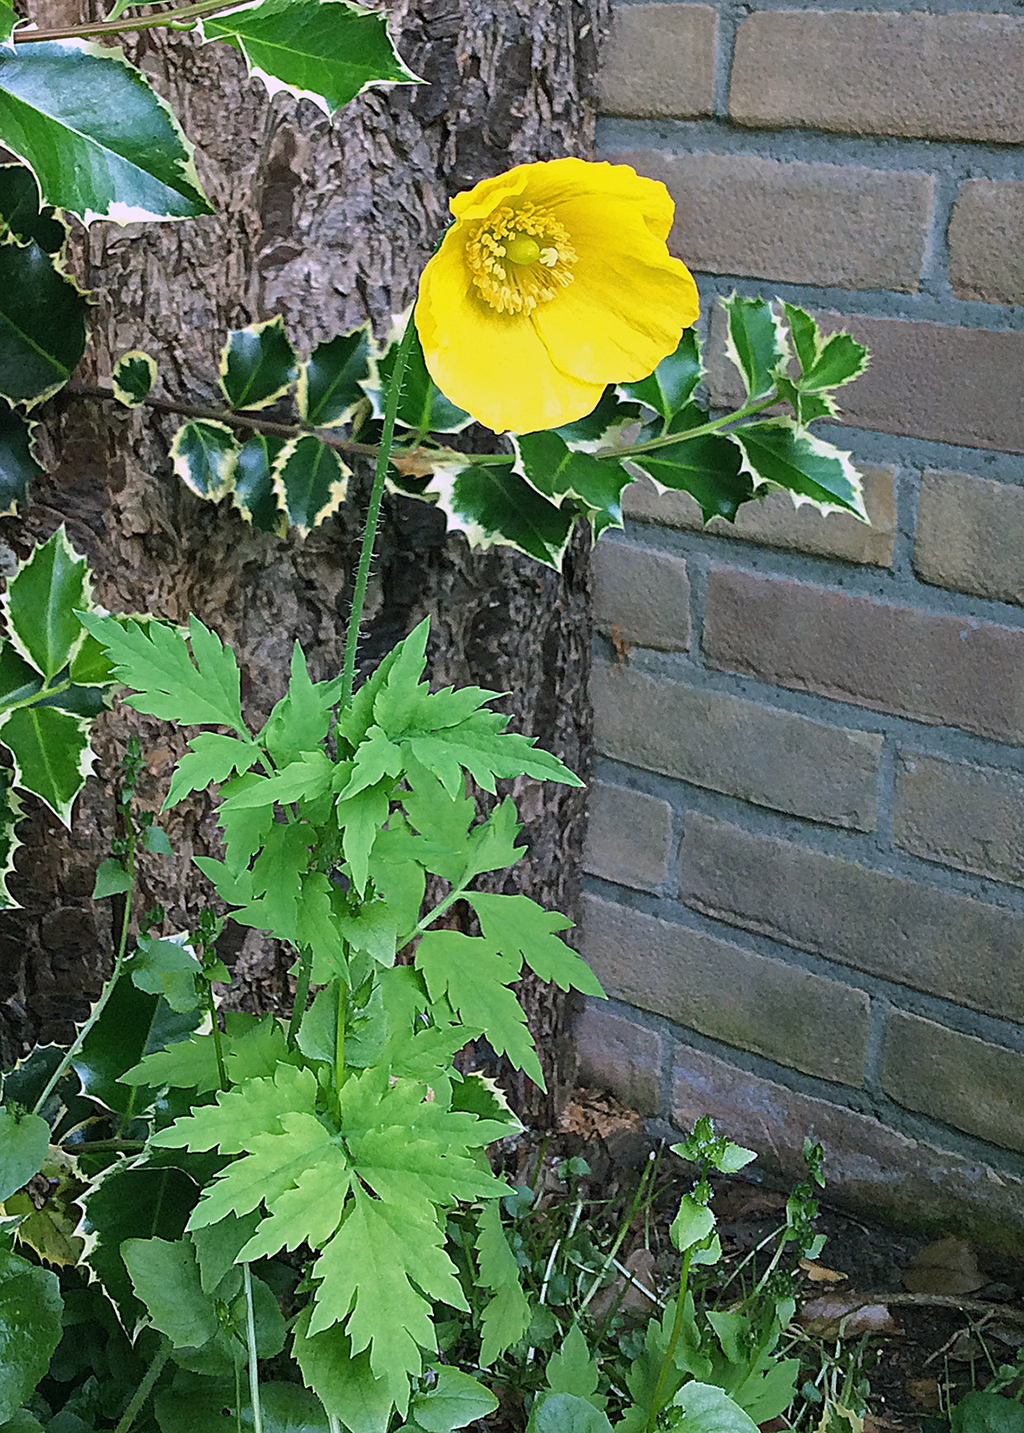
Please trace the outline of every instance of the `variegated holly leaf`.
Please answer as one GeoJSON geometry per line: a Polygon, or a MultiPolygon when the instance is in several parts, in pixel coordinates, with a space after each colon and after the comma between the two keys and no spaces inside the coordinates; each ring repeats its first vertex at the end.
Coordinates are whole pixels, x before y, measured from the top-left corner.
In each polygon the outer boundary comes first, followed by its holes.
{"type": "MultiPolygon", "coordinates": [[[[64,387],[83,352],[86,340],[86,297],[70,279],[58,272],[51,257],[33,240],[24,245],[0,244],[0,394],[10,402],[33,407],[64,387]]],[[[2,67],[5,62],[0,54],[0,110],[2,114],[2,67]]]]}
{"type": "Polygon", "coordinates": [[[229,406],[233,410],[257,410],[267,407],[285,394],[297,376],[297,365],[294,352],[284,330],[283,320],[279,314],[270,320],[230,332],[220,357],[219,380],[229,406]]]}
{"type": "Polygon", "coordinates": [[[463,532],[471,546],[485,548],[498,544],[511,546],[559,571],[578,513],[573,505],[557,506],[539,493],[513,470],[513,461],[505,463],[464,465],[455,461],[437,465],[423,496],[434,501],[447,517],[449,529],[463,532]]]}
{"type": "Polygon", "coordinates": [[[786,326],[774,311],[770,303],[760,298],[748,298],[735,293],[721,301],[727,318],[726,352],[742,378],[749,399],[753,401],[769,395],[775,386],[775,375],[785,369],[791,355],[786,326]]]}
{"type": "Polygon", "coordinates": [[[634,479],[614,457],[598,458],[590,453],[569,448],[562,436],[552,430],[519,435],[513,441],[517,456],[516,470],[540,493],[560,506],[566,497],[575,498],[588,516],[595,538],[610,527],[622,528],[621,495],[634,479]]]}
{"type": "MultiPolygon", "coordinates": [[[[38,185],[32,172],[23,164],[2,164],[0,168],[0,241],[22,243],[34,240],[46,253],[56,254],[62,249],[67,237],[67,225],[55,215],[52,206],[40,205],[38,185]]],[[[3,7],[0,3],[0,18],[3,14],[3,7]]]]}
{"type": "Polygon", "coordinates": [[[215,502],[224,497],[231,488],[234,479],[239,445],[232,430],[224,424],[214,420],[193,420],[182,426],[175,435],[170,450],[174,473],[200,498],[215,502]]]}
{"type": "Polygon", "coordinates": [[[74,213],[86,223],[103,217],[122,224],[144,220],[193,217],[213,212],[198,183],[190,146],[168,106],[157,96],[140,70],[127,62],[121,51],[77,40],[41,42],[0,53],[0,142],[34,171],[44,202],[74,213]]]}
{"type": "Polygon", "coordinates": [[[91,585],[86,561],[71,545],[62,526],[43,544],[35,548],[10,580],[1,603],[10,640],[21,656],[45,678],[52,678],[68,664],[84,640],[84,632],[76,611],[91,604],[91,585]]]}
{"type": "Polygon", "coordinates": [[[271,95],[283,90],[298,98],[310,99],[329,115],[372,85],[422,83],[404,64],[394,48],[384,14],[339,0],[256,0],[225,15],[203,18],[200,23],[205,40],[224,39],[242,51],[251,74],[262,79],[271,95]]]}
{"type": "MultiPolygon", "coordinates": [[[[650,477],[661,492],[668,490],[688,491],[699,503],[706,522],[717,515],[734,521],[739,505],[753,497],[753,484],[749,475],[743,469],[743,462],[728,439],[713,433],[687,439],[685,426],[680,429],[680,441],[632,456],[629,460],[650,477]]],[[[667,425],[670,431],[694,410],[684,408],[667,425]]]]}
{"type": "Polygon", "coordinates": [[[136,407],[142,404],[154,385],[157,375],[157,364],[149,354],[137,349],[125,353],[115,364],[111,376],[111,386],[115,399],[127,407],[136,407]]]}
{"type": "Polygon", "coordinates": [[[22,805],[9,780],[6,773],[0,773],[0,909],[16,908],[19,904],[8,889],[7,882],[14,870],[15,855],[21,843],[16,834],[16,826],[24,814],[22,805]]]}
{"type": "Polygon", "coordinates": [[[288,521],[287,514],[282,510],[273,479],[273,466],[285,444],[285,440],[276,436],[253,433],[237,451],[232,499],[243,518],[257,529],[282,537],[287,533],[288,521]]]}
{"type": "Polygon", "coordinates": [[[847,453],[801,429],[791,419],[781,418],[746,425],[732,432],[729,437],[742,452],[745,470],[758,482],[785,489],[792,494],[797,503],[809,502],[821,512],[840,511],[851,513],[865,522],[869,521],[864,504],[861,476],[847,453]]]}
{"type": "Polygon", "coordinates": [[[338,509],[345,498],[350,470],[335,451],[312,435],[304,435],[285,444],[274,462],[273,471],[274,489],[291,525],[304,536],[338,509]]]}
{"type": "Polygon", "coordinates": [[[690,401],[703,375],[699,340],[695,330],[691,328],[684,331],[676,351],[663,360],[649,377],[634,383],[619,385],[619,391],[624,397],[638,401],[653,409],[662,419],[670,419],[690,401]]]}
{"type": "Polygon", "coordinates": [[[16,709],[0,717],[0,740],[13,757],[15,785],[36,795],[68,828],[74,802],[92,768],[95,758],[89,746],[89,720],[51,706],[34,706],[16,709]]]}
{"type": "Polygon", "coordinates": [[[303,421],[314,427],[334,427],[347,422],[356,407],[366,399],[361,383],[371,379],[370,338],[368,328],[364,326],[347,334],[339,335],[320,344],[300,370],[297,394],[298,411],[303,421]]]}
{"type": "MultiPolygon", "coordinates": [[[[455,433],[464,430],[473,420],[470,415],[456,406],[440,392],[428,373],[418,335],[414,333],[403,377],[396,419],[397,425],[419,433],[455,433]]],[[[403,315],[390,336],[389,345],[377,360],[377,382],[364,385],[373,405],[374,416],[383,416],[383,394],[390,382],[400,342],[408,319],[403,315]]]]}
{"type": "Polygon", "coordinates": [[[19,504],[26,500],[29,482],[45,471],[37,457],[33,435],[36,425],[12,409],[6,402],[0,401],[0,517],[17,515],[19,504]]]}

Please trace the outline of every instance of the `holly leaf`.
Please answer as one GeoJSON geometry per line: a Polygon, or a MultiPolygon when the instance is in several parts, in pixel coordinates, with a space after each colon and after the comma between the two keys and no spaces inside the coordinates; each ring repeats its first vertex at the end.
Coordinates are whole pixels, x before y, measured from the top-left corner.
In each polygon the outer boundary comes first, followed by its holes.
{"type": "MultiPolygon", "coordinates": [[[[70,278],[58,271],[51,256],[33,241],[24,245],[0,244],[0,395],[12,403],[33,407],[63,388],[85,350],[87,298],[70,278]]],[[[6,142],[2,133],[4,55],[0,52],[0,142],[6,142]]]]}
{"type": "MultiPolygon", "coordinates": [[[[300,536],[305,536],[339,508],[347,493],[347,483],[351,472],[336,451],[311,434],[287,441],[277,456],[271,472],[274,490],[290,524],[296,528],[300,536]]],[[[325,6],[343,3],[343,0],[325,0],[325,6]]]]}
{"type": "Polygon", "coordinates": [[[223,423],[213,420],[193,420],[183,425],[175,434],[169,452],[174,472],[189,489],[202,499],[217,502],[226,495],[233,485],[239,449],[239,445],[232,430],[223,423]]]}
{"type": "Polygon", "coordinates": [[[70,544],[62,525],[21,564],[9,582],[2,604],[11,643],[45,678],[50,679],[68,665],[85,637],[76,609],[89,606],[91,589],[86,561],[70,544]]]}
{"type": "Polygon", "coordinates": [[[682,490],[689,492],[698,502],[706,522],[717,515],[733,521],[740,505],[754,496],[751,479],[727,438],[714,434],[688,439],[685,434],[692,411],[685,409],[669,423],[669,433],[675,428],[680,434],[680,441],[631,456],[630,461],[652,479],[659,491],[682,490]]]}
{"type": "Polygon", "coordinates": [[[26,500],[29,483],[46,470],[38,460],[33,433],[37,425],[12,409],[6,401],[0,401],[0,517],[17,515],[19,504],[26,500]]]}
{"type": "Polygon", "coordinates": [[[642,403],[654,410],[662,419],[669,420],[689,403],[703,376],[699,339],[694,328],[684,331],[676,351],[663,360],[650,376],[638,382],[619,385],[619,392],[625,397],[642,403]]]}
{"type": "Polygon", "coordinates": [[[540,979],[556,984],[564,991],[575,989],[589,995],[603,998],[604,993],[596,977],[582,958],[554,934],[558,931],[571,927],[573,923],[559,913],[548,911],[524,895],[501,895],[470,891],[464,897],[473,907],[481,923],[481,930],[488,941],[505,954],[516,955],[526,962],[540,979]]]}
{"type": "Polygon", "coordinates": [[[798,427],[791,419],[782,418],[746,425],[728,435],[742,453],[745,467],[755,481],[788,490],[798,502],[808,502],[821,512],[840,511],[851,513],[865,522],[869,521],[864,504],[861,476],[851,460],[851,456],[798,427]]]}
{"type": "Polygon", "coordinates": [[[234,774],[248,771],[260,757],[259,747],[255,743],[243,741],[216,733],[202,733],[189,741],[190,750],[183,755],[175,768],[168,793],[160,810],[166,810],[177,804],[194,790],[203,790],[212,783],[220,785],[234,774]]]}
{"type": "Polygon", "coordinates": [[[560,570],[576,518],[575,510],[568,505],[560,507],[543,496],[514,471],[512,460],[507,463],[464,465],[455,461],[436,465],[424,495],[426,500],[434,500],[447,517],[449,530],[463,532],[471,547],[485,549],[497,544],[511,546],[549,567],[560,570]]]}
{"type": "Polygon", "coordinates": [[[13,1419],[46,1373],[62,1332],[61,1319],[62,1303],[57,1276],[0,1247],[0,1347],[4,1351],[0,1363],[0,1422],[13,1419]]]}
{"type": "Polygon", "coordinates": [[[284,90],[300,99],[309,99],[329,115],[372,85],[388,83],[420,83],[395,52],[384,15],[338,0],[258,0],[220,16],[203,18],[200,22],[205,40],[226,39],[242,51],[251,74],[263,80],[271,94],[284,90]]]}
{"type": "Polygon", "coordinates": [[[759,298],[748,298],[735,293],[721,301],[727,318],[726,352],[742,378],[749,400],[753,401],[769,395],[774,390],[776,374],[785,369],[791,355],[785,326],[767,301],[759,298]]]}
{"type": "MultiPolygon", "coordinates": [[[[453,404],[440,392],[428,373],[418,336],[414,333],[412,347],[408,354],[396,419],[399,425],[416,433],[455,433],[464,430],[473,420],[470,415],[453,404]]],[[[370,390],[375,417],[383,417],[382,392],[390,382],[404,325],[404,320],[391,336],[391,344],[380,357],[377,364],[379,383],[375,383],[370,390]]]]}
{"type": "Polygon", "coordinates": [[[283,537],[287,531],[288,520],[280,505],[273,479],[273,466],[285,444],[284,438],[254,432],[236,452],[232,496],[233,503],[245,520],[258,530],[283,537]]]}
{"type": "Polygon", "coordinates": [[[7,880],[14,871],[14,861],[17,850],[21,844],[17,837],[16,828],[24,813],[20,801],[12,789],[5,773],[0,773],[0,909],[16,908],[18,904],[7,888],[7,880]]]}
{"type": "Polygon", "coordinates": [[[574,497],[589,513],[595,538],[609,527],[622,527],[621,494],[633,480],[620,463],[611,457],[600,459],[588,453],[569,448],[564,439],[556,432],[548,431],[522,435],[513,440],[518,456],[517,469],[536,490],[559,504],[566,497],[574,497]]]}
{"type": "Polygon", "coordinates": [[[89,720],[52,707],[35,706],[17,709],[0,716],[0,740],[12,755],[14,770],[13,784],[37,796],[69,828],[73,804],[93,766],[95,757],[89,746],[89,720]]]}
{"type": "MultiPolygon", "coordinates": [[[[35,242],[48,254],[58,254],[66,243],[68,231],[66,223],[57,217],[52,206],[40,206],[38,185],[32,172],[23,164],[2,164],[0,168],[0,242],[35,242]]],[[[0,43],[7,42],[3,34],[4,22],[0,18],[0,43]]],[[[5,17],[10,7],[0,4],[0,17],[5,17]]]]}
{"type": "Polygon", "coordinates": [[[231,409],[253,411],[267,407],[285,394],[295,380],[298,370],[294,352],[284,330],[283,318],[279,314],[270,320],[230,332],[221,354],[218,371],[221,388],[231,409]]]}
{"type": "Polygon", "coordinates": [[[114,365],[111,376],[111,386],[115,399],[126,407],[133,408],[142,405],[155,383],[158,371],[156,361],[142,350],[134,349],[123,354],[114,365]]]}
{"type": "Polygon", "coordinates": [[[38,1115],[18,1111],[9,1107],[0,1107],[0,1203],[24,1186],[42,1167],[49,1150],[50,1128],[47,1122],[38,1115]]]}
{"type": "Polygon", "coordinates": [[[0,141],[35,172],[43,202],[74,213],[86,224],[99,217],[123,224],[144,220],[193,217],[213,212],[199,186],[190,147],[169,107],[155,94],[140,70],[128,63],[121,51],[77,40],[39,42],[30,48],[14,47],[0,54],[0,141]]]}
{"type": "Polygon", "coordinates": [[[369,333],[365,325],[351,332],[320,343],[299,371],[297,402],[300,419],[311,426],[327,428],[341,425],[347,422],[358,405],[366,400],[361,382],[370,378],[369,333]]]}
{"type": "Polygon", "coordinates": [[[135,693],[124,700],[134,710],[183,725],[225,725],[248,739],[240,708],[240,677],[234,653],[193,615],[190,619],[191,654],[182,634],[171,625],[151,620],[144,625],[139,621],[82,613],[82,624],[104,645],[118,680],[133,688],[135,693]]]}

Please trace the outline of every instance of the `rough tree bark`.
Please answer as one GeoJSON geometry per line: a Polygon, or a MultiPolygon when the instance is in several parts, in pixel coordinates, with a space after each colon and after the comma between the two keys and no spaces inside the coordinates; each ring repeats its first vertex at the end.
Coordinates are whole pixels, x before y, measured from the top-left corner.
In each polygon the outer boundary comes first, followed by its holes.
{"type": "MultiPolygon", "coordinates": [[[[226,329],[282,313],[295,343],[307,346],[370,318],[379,326],[411,299],[417,274],[444,224],[448,195],[519,161],[590,152],[593,121],[592,83],[607,0],[412,0],[392,13],[401,53],[428,85],[369,92],[328,122],[310,103],[268,98],[226,46],[197,47],[189,36],[142,35],[128,49],[170,101],[197,148],[200,173],[218,213],[208,220],[123,230],[99,223],[78,244],[78,277],[97,294],[85,380],[104,379],[118,354],[138,345],[157,356],[165,394],[215,403],[215,359],[226,329]]],[[[112,610],[145,610],[178,622],[192,610],[238,650],[244,672],[247,710],[260,720],[282,691],[292,642],[300,640],[318,677],[338,671],[358,527],[358,492],[342,514],[305,540],[280,541],[249,530],[228,503],[215,509],[194,499],[170,473],[166,453],[172,423],[65,395],[46,427],[55,466],[36,486],[23,518],[2,523],[0,537],[19,556],[62,521],[97,573],[97,599],[112,610]]],[[[585,544],[575,546],[562,578],[507,550],[473,553],[425,506],[404,500],[387,503],[362,658],[367,667],[427,612],[432,618],[431,660],[438,683],[470,681],[505,692],[514,723],[583,773],[588,759],[587,679],[589,638],[585,544]]],[[[130,729],[138,730],[149,766],[140,797],[155,809],[183,740],[158,723],[123,710],[100,721],[98,772],[80,800],[70,835],[43,812],[31,823],[13,887],[25,909],[0,917],[0,1053],[8,1059],[36,1039],[62,1038],[97,990],[112,953],[109,904],[89,901],[94,871],[113,832],[113,771],[130,729]]],[[[573,917],[577,906],[584,802],[579,792],[527,784],[520,793],[530,854],[514,875],[515,886],[573,917]]],[[[164,821],[179,856],[144,866],[142,899],[165,906],[171,926],[185,926],[203,899],[190,857],[216,842],[207,808],[196,800],[164,821]]],[[[230,926],[236,997],[252,1008],[275,1004],[284,990],[284,963],[254,935],[230,926]]],[[[564,1008],[536,986],[526,996],[549,1072],[565,1078],[564,1008]]]]}

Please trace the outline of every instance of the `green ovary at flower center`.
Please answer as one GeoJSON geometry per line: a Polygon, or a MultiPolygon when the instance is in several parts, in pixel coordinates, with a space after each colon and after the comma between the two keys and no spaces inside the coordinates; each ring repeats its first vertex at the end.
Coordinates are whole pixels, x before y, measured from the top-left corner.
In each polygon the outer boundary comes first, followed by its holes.
{"type": "Polygon", "coordinates": [[[465,252],[472,282],[481,298],[498,313],[529,314],[539,304],[553,299],[560,288],[572,282],[571,270],[577,259],[564,226],[546,212],[529,203],[523,203],[514,208],[502,207],[480,222],[467,242],[465,252]]]}

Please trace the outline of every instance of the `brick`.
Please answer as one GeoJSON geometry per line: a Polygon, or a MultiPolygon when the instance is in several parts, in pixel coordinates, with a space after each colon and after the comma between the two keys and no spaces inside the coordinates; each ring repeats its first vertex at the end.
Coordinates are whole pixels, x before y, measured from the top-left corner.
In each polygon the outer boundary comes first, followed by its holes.
{"type": "Polygon", "coordinates": [[[671,808],[667,802],[639,792],[596,781],[590,789],[588,831],[584,857],[584,870],[593,875],[638,889],[655,890],[667,880],[671,833],[671,808]]]}
{"type": "Polygon", "coordinates": [[[619,541],[607,540],[596,544],[592,558],[595,623],[599,631],[610,632],[614,627],[620,637],[632,644],[667,651],[686,651],[690,644],[690,588],[686,564],[683,559],[619,541]]]}
{"type": "MultiPolygon", "coordinates": [[[[827,333],[843,328],[868,347],[872,358],[866,373],[838,393],[843,421],[853,426],[961,445],[1019,453],[1024,452],[1024,332],[952,327],[929,322],[819,312],[816,316],[827,333]]],[[[724,325],[719,309],[712,314],[712,342],[709,348],[710,387],[716,400],[732,404],[740,399],[739,383],[724,356],[724,325]]]]}
{"type": "Polygon", "coordinates": [[[658,1114],[660,1107],[660,1071],[662,1060],[662,1042],[658,1034],[604,1008],[600,1002],[589,1000],[574,1022],[573,1033],[579,1060],[578,1077],[581,1084],[611,1091],[627,1105],[644,1115],[658,1114]]]}
{"type": "Polygon", "coordinates": [[[1024,1150],[1024,1055],[906,1012],[893,1011],[886,1022],[883,1043],[880,1076],[883,1089],[896,1103],[985,1140],[1017,1151],[1024,1150]]]}
{"type": "Polygon", "coordinates": [[[735,697],[635,671],[623,664],[596,663],[591,678],[596,748],[607,756],[768,807],[836,825],[868,830],[875,827],[877,774],[882,737],[828,724],[735,697]]]}
{"type": "Polygon", "coordinates": [[[843,513],[823,515],[806,503],[797,508],[787,493],[776,491],[741,506],[734,524],[717,517],[705,528],[698,502],[687,493],[670,491],[660,495],[646,478],[631,485],[624,493],[624,511],[628,517],[691,530],[706,530],[709,535],[727,537],[848,562],[892,567],[896,523],[893,467],[863,469],[864,493],[870,525],[843,513]]]}
{"type": "Polygon", "coordinates": [[[714,103],[717,14],[710,6],[673,3],[618,5],[613,13],[610,33],[603,47],[599,75],[599,108],[603,113],[646,118],[668,117],[689,118],[712,114],[714,103]]]}
{"type": "Polygon", "coordinates": [[[1024,986],[1007,979],[1007,963],[1024,945],[1024,914],[778,839],[753,833],[693,812],[687,815],[680,865],[680,896],[685,903],[702,912],[870,974],[1006,1019],[1024,1020],[1024,986]]]}
{"type": "Polygon", "coordinates": [[[1024,68],[1024,20],[1008,15],[973,13],[928,14],[922,13],[791,10],[754,12],[743,21],[738,32],[731,84],[730,109],[733,119],[744,125],[773,128],[795,126],[839,132],[1018,143],[1024,139],[1024,96],[1018,79],[1024,68]]]}
{"type": "Polygon", "coordinates": [[[914,554],[914,569],[923,580],[947,588],[1007,602],[1024,604],[1024,488],[956,472],[928,471],[922,476],[914,554]]]}
{"type": "Polygon", "coordinates": [[[723,1134],[759,1152],[759,1167],[794,1182],[806,1175],[801,1153],[805,1135],[822,1143],[825,1149],[825,1171],[829,1201],[907,1227],[937,1234],[955,1232],[1004,1249],[1024,1252],[1024,1182],[981,1162],[907,1136],[855,1110],[798,1092],[681,1044],[675,1055],[672,1120],[678,1128],[688,1131],[702,1114],[710,1114],[723,1134]]]}
{"type": "Polygon", "coordinates": [[[582,950],[609,996],[666,1017],[709,1037],[821,1078],[858,1086],[865,1072],[869,998],[862,992],[678,924],[667,922],[594,897],[585,897],[582,950]]]}
{"type": "Polygon", "coordinates": [[[1024,632],[951,614],[928,613],[913,607],[892,605],[819,587],[715,566],[709,575],[704,636],[705,657],[711,666],[746,673],[779,685],[933,723],[951,725],[1005,742],[1019,743],[1024,737],[1024,632]]]}
{"type": "Polygon", "coordinates": [[[902,751],[896,774],[893,839],[897,845],[921,857],[986,877],[1024,886],[1024,777],[1006,770],[947,761],[922,752],[902,751]]]}
{"type": "Polygon", "coordinates": [[[1024,181],[967,180],[960,186],[948,229],[949,258],[949,277],[956,298],[1006,304],[1024,304],[1024,181]]]}
{"type": "Polygon", "coordinates": [[[933,177],[856,166],[782,161],[745,155],[711,154],[668,155],[656,150],[605,154],[665,183],[676,202],[676,217],[668,243],[692,270],[853,289],[883,288],[916,293],[924,260],[933,189],[933,177]]]}

